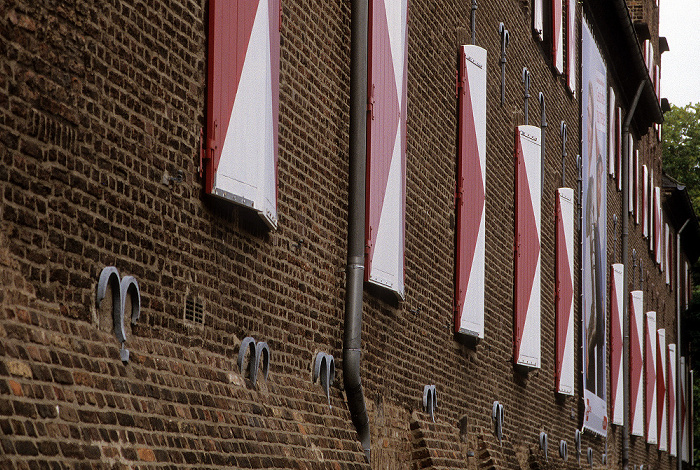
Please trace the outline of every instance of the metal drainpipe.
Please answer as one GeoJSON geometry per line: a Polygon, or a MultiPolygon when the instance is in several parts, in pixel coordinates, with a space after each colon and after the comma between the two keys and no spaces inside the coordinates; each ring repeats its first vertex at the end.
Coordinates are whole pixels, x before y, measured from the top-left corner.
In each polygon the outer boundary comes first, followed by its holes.
{"type": "Polygon", "coordinates": [[[676,291],[677,337],[676,341],[677,345],[676,354],[676,409],[675,411],[676,417],[677,461],[677,466],[678,470],[682,470],[682,448],[681,439],[682,435],[680,423],[681,415],[681,401],[678,397],[680,392],[680,383],[681,369],[680,365],[681,349],[681,314],[680,299],[680,249],[681,233],[686,227],[690,221],[690,217],[684,223],[676,235],[676,291]]]}
{"type": "Polygon", "coordinates": [[[627,156],[629,149],[628,142],[631,122],[645,84],[645,80],[641,80],[622,127],[622,225],[621,241],[622,245],[622,259],[624,264],[623,285],[623,295],[625,300],[623,304],[623,379],[624,411],[622,439],[622,461],[623,469],[627,470],[629,466],[629,416],[630,410],[629,395],[630,391],[629,370],[629,317],[628,304],[629,288],[628,284],[629,272],[629,197],[628,188],[630,183],[629,179],[629,160],[627,156]]]}
{"type": "Polygon", "coordinates": [[[356,429],[368,463],[370,462],[370,444],[369,421],[360,376],[362,311],[363,301],[365,226],[366,145],[368,73],[368,0],[356,0],[351,2],[351,31],[349,157],[348,220],[348,246],[346,272],[346,289],[343,346],[343,375],[345,392],[352,421],[356,429]]]}

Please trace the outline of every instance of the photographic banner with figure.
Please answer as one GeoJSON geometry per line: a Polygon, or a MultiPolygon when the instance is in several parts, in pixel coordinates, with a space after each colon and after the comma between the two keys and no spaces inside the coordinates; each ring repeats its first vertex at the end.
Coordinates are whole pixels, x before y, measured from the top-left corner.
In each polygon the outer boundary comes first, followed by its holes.
{"type": "Polygon", "coordinates": [[[606,437],[608,426],[606,391],[607,364],[606,355],[606,289],[607,285],[606,232],[606,200],[607,128],[607,80],[605,63],[592,35],[589,25],[584,20],[582,30],[582,201],[582,272],[583,314],[582,336],[584,401],[585,407],[583,427],[606,437]]]}

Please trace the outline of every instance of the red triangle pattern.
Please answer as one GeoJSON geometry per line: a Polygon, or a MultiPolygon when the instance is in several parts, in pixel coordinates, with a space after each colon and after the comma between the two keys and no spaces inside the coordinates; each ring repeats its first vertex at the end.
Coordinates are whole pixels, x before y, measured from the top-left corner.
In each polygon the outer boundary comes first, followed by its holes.
{"type": "Polygon", "coordinates": [[[658,436],[661,437],[662,429],[662,421],[665,410],[666,386],[665,379],[665,375],[663,372],[662,364],[664,364],[663,359],[663,351],[661,351],[661,345],[659,341],[657,341],[657,372],[656,376],[657,398],[657,416],[658,436]]]}
{"type": "Polygon", "coordinates": [[[368,81],[368,94],[373,103],[372,109],[368,114],[367,152],[368,150],[367,176],[368,194],[366,200],[366,210],[368,226],[366,237],[368,241],[369,251],[366,263],[366,277],[370,275],[377,233],[382,214],[384,201],[392,160],[397,128],[400,121],[400,104],[394,71],[393,60],[384,0],[371,0],[370,5],[370,18],[371,30],[369,42],[370,66],[368,81]]]}
{"type": "Polygon", "coordinates": [[[560,197],[561,196],[557,195],[557,208],[556,219],[557,223],[556,240],[556,274],[557,296],[557,311],[556,315],[557,321],[557,357],[556,384],[558,390],[562,369],[563,358],[566,345],[566,341],[567,333],[571,319],[571,307],[573,299],[573,281],[571,277],[571,266],[566,244],[566,237],[560,197]]]}
{"type": "Polygon", "coordinates": [[[616,397],[621,365],[622,365],[623,333],[620,328],[620,317],[622,312],[619,311],[617,298],[622,294],[617,291],[617,287],[615,281],[615,271],[611,268],[611,343],[610,347],[611,353],[611,393],[612,397],[616,397]]]}
{"type": "Polygon", "coordinates": [[[631,357],[630,372],[630,405],[631,421],[632,427],[635,420],[635,412],[639,389],[642,383],[643,354],[640,342],[640,333],[638,329],[636,318],[636,313],[632,299],[630,295],[630,353],[631,357]]]}
{"type": "Polygon", "coordinates": [[[524,333],[524,326],[526,321],[540,250],[540,245],[529,182],[525,162],[525,158],[519,133],[516,128],[516,151],[517,155],[516,172],[516,245],[515,272],[515,322],[516,326],[515,349],[516,362],[520,354],[520,349],[524,333]]]}
{"type": "Polygon", "coordinates": [[[652,355],[653,353],[651,345],[651,332],[647,325],[645,328],[645,349],[646,359],[645,363],[646,373],[646,403],[645,410],[647,427],[650,427],[652,413],[657,410],[652,410],[652,403],[655,391],[656,383],[656,374],[655,365],[652,360],[652,355]]]}
{"type": "Polygon", "coordinates": [[[676,403],[675,382],[675,378],[671,371],[672,371],[671,357],[669,355],[669,360],[667,366],[669,372],[668,375],[668,404],[669,408],[668,421],[668,436],[669,448],[673,439],[674,429],[676,426],[676,403]]]}
{"type": "Polygon", "coordinates": [[[464,302],[469,281],[485,202],[485,194],[475,123],[470,84],[464,56],[462,52],[462,92],[460,96],[460,138],[458,177],[458,191],[462,193],[458,208],[458,220],[457,285],[458,293],[457,304],[459,313],[464,302]]]}

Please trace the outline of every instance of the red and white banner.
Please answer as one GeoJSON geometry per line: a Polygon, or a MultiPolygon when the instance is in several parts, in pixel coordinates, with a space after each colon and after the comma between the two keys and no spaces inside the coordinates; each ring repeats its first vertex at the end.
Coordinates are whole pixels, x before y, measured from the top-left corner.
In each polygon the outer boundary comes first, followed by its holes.
{"type": "Polygon", "coordinates": [[[486,75],[487,53],[485,49],[472,45],[463,45],[460,52],[460,65],[458,159],[457,192],[457,227],[455,317],[455,332],[484,339],[485,252],[485,182],[486,160],[486,75]]]}
{"type": "Polygon", "coordinates": [[[646,387],[645,414],[647,443],[652,444],[657,444],[658,440],[657,415],[657,383],[656,370],[657,362],[656,357],[657,347],[656,324],[656,312],[650,311],[646,313],[645,338],[645,379],[646,387]]]}
{"type": "Polygon", "coordinates": [[[666,346],[665,329],[659,329],[657,332],[657,373],[656,380],[657,402],[657,425],[658,447],[660,451],[668,451],[668,411],[667,407],[668,403],[666,390],[667,378],[666,346]]]}
{"type": "Polygon", "coordinates": [[[643,310],[643,292],[638,290],[630,292],[630,404],[630,434],[638,436],[644,436],[644,393],[643,380],[644,358],[644,320],[645,316],[643,310]]]}
{"type": "Polygon", "coordinates": [[[690,438],[689,431],[690,433],[690,417],[689,412],[690,408],[688,382],[688,369],[685,356],[682,356],[680,360],[680,384],[679,397],[681,401],[680,407],[681,409],[680,417],[681,433],[681,457],[683,462],[689,462],[690,438]]]}
{"type": "Polygon", "coordinates": [[[570,188],[558,188],[556,195],[556,269],[555,273],[556,293],[556,353],[555,390],[559,393],[567,395],[573,395],[575,386],[574,361],[574,241],[574,191],[570,188]]]}
{"type": "Polygon", "coordinates": [[[623,333],[624,329],[623,318],[624,286],[623,282],[624,274],[624,264],[613,264],[611,267],[611,292],[610,296],[611,300],[610,314],[611,328],[610,351],[611,387],[612,409],[612,423],[616,425],[624,425],[623,384],[623,333]]]}
{"type": "Polygon", "coordinates": [[[541,247],[540,239],[541,229],[541,131],[537,126],[517,126],[515,133],[515,157],[516,161],[515,204],[515,321],[514,356],[517,365],[538,369],[541,365],[540,305],[541,299],[540,275],[541,267],[540,255],[541,247]]]}
{"type": "Polygon", "coordinates": [[[371,109],[367,113],[368,132],[367,153],[367,213],[366,240],[367,252],[365,264],[366,281],[389,290],[399,297],[404,297],[405,204],[407,87],[407,58],[408,54],[407,27],[408,0],[388,2],[381,0],[370,0],[369,20],[370,24],[369,45],[368,95],[371,109]]]}
{"type": "Polygon", "coordinates": [[[209,8],[209,16],[206,157],[204,161],[205,192],[254,209],[268,226],[274,228],[277,224],[277,180],[280,43],[279,20],[279,0],[258,0],[247,2],[231,2],[224,0],[211,0],[209,8]]]}
{"type": "Polygon", "coordinates": [[[677,456],[677,435],[676,402],[677,398],[676,389],[677,389],[676,382],[677,373],[676,356],[676,344],[668,344],[668,359],[667,363],[668,377],[667,383],[668,405],[668,432],[669,454],[672,456],[677,456]]]}

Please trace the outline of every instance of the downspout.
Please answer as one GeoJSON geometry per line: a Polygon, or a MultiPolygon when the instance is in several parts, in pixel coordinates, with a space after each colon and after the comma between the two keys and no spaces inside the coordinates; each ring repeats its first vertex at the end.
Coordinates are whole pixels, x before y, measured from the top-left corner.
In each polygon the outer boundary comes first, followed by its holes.
{"type": "Polygon", "coordinates": [[[676,400],[676,428],[677,450],[677,466],[678,470],[682,470],[682,448],[681,439],[682,435],[680,423],[681,423],[681,401],[678,397],[678,394],[681,393],[680,385],[681,369],[680,363],[681,353],[681,310],[680,303],[681,299],[680,294],[680,253],[681,233],[686,227],[690,221],[690,217],[685,222],[677,233],[676,238],[676,293],[677,337],[676,341],[677,345],[676,356],[676,381],[675,388],[677,397],[676,400]]]}
{"type": "Polygon", "coordinates": [[[622,259],[624,264],[623,285],[623,320],[623,395],[624,411],[622,437],[622,465],[625,470],[629,469],[629,453],[630,447],[629,432],[630,408],[629,395],[630,391],[629,364],[630,345],[629,338],[629,317],[628,304],[629,288],[628,284],[629,272],[629,202],[629,160],[627,156],[629,152],[629,136],[631,122],[644,87],[646,82],[642,80],[639,85],[633,100],[624,121],[622,128],[622,199],[622,232],[621,236],[622,252],[622,259]]]}
{"type": "Polygon", "coordinates": [[[345,313],[343,343],[343,375],[345,392],[352,421],[356,429],[368,463],[370,459],[370,444],[369,421],[360,376],[362,311],[363,303],[364,259],[365,233],[366,164],[368,61],[368,0],[353,0],[351,4],[350,115],[349,132],[349,173],[348,196],[348,248],[347,255],[345,313]]]}

